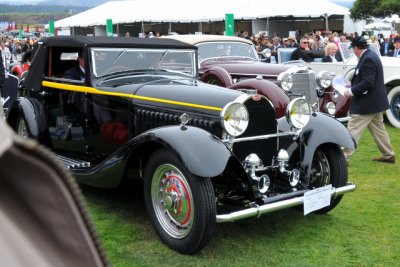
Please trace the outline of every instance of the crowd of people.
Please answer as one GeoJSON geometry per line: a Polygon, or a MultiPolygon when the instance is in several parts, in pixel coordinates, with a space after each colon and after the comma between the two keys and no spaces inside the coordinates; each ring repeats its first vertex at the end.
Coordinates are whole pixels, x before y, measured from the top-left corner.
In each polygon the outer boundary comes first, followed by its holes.
{"type": "MultiPolygon", "coordinates": [[[[357,32],[349,34],[345,33],[341,34],[334,32],[323,33],[320,31],[313,31],[303,35],[298,30],[294,36],[282,37],[277,33],[274,34],[272,38],[264,33],[250,35],[245,31],[237,35],[250,40],[251,40],[256,48],[257,52],[261,53],[266,48],[270,49],[273,56],[277,57],[277,50],[280,48],[296,48],[292,55],[292,60],[297,60],[301,58],[306,61],[312,61],[314,55],[318,55],[318,57],[323,57],[323,62],[337,62],[342,60],[338,49],[339,43],[349,43],[360,36],[357,32]],[[311,53],[302,53],[308,51],[311,53]]],[[[400,56],[400,54],[394,52],[400,48],[400,36],[396,35],[378,34],[380,35],[362,35],[369,43],[376,43],[380,50],[382,56],[400,56]]]]}
{"type": "Polygon", "coordinates": [[[34,43],[40,39],[37,37],[25,37],[21,39],[17,38],[11,35],[4,35],[0,37],[0,50],[3,62],[3,64],[6,62],[22,62],[24,58],[24,54],[33,47],[34,43]]]}

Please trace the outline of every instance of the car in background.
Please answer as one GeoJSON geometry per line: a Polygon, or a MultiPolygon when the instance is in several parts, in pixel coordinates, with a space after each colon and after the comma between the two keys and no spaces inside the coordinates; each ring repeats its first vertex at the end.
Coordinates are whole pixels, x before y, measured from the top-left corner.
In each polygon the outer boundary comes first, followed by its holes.
{"type": "MultiPolygon", "coordinates": [[[[284,116],[285,109],[291,98],[301,96],[305,96],[309,103],[313,104],[315,109],[328,114],[333,117],[344,123],[348,121],[349,98],[332,93],[332,91],[328,89],[331,83],[331,75],[327,72],[322,70],[318,72],[306,67],[288,66],[281,64],[268,64],[259,60],[259,56],[252,42],[244,38],[215,35],[174,35],[165,37],[176,39],[197,46],[199,51],[199,79],[205,82],[233,89],[238,89],[244,87],[255,90],[260,94],[265,96],[273,103],[278,117],[284,116]]],[[[270,57],[270,52],[268,48],[263,52],[266,58],[270,57]]]]}
{"type": "Polygon", "coordinates": [[[286,116],[278,118],[269,99],[252,91],[247,93],[204,83],[198,80],[198,64],[197,47],[171,39],[68,36],[44,38],[36,48],[31,66],[23,86],[24,94],[11,103],[7,112],[7,122],[22,139],[35,139],[55,152],[59,161],[72,173],[79,183],[105,188],[118,187],[124,179],[135,179],[143,182],[144,198],[149,218],[160,239],[171,248],[185,254],[192,254],[203,248],[213,235],[217,223],[230,222],[248,218],[256,218],[263,214],[295,206],[304,206],[305,212],[325,213],[333,209],[341,200],[344,194],[355,190],[355,185],[348,182],[347,165],[341,147],[355,148],[354,141],[345,127],[335,119],[313,110],[304,98],[294,98],[286,107],[286,116]],[[64,77],[66,70],[77,66],[78,54],[83,55],[85,75],[80,81],[64,77]],[[307,195],[321,192],[326,192],[318,203],[308,202],[307,195]]]}
{"type": "MultiPolygon", "coordinates": [[[[347,80],[351,80],[353,76],[358,60],[354,53],[353,49],[349,47],[349,43],[340,43],[338,47],[343,60],[342,62],[328,63],[323,62],[317,58],[312,62],[298,61],[291,61],[291,54],[294,49],[292,48],[287,48],[279,49],[279,62],[285,64],[309,67],[317,72],[323,70],[325,70],[332,74],[332,76],[341,75],[347,80]]],[[[381,56],[377,44],[369,43],[369,49],[370,49],[379,55],[382,62],[384,74],[384,79],[390,107],[386,112],[386,116],[391,125],[397,128],[400,128],[400,59],[391,57],[381,56]]],[[[334,89],[330,88],[331,92],[334,89]]]]}

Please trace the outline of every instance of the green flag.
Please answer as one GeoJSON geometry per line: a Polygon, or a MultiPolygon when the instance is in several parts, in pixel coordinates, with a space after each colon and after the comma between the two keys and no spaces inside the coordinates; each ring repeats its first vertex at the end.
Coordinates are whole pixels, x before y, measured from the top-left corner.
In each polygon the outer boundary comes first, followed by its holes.
{"type": "Polygon", "coordinates": [[[234,36],[234,14],[225,14],[225,35],[230,36],[234,36]]]}
{"type": "Polygon", "coordinates": [[[107,19],[106,22],[106,35],[109,36],[113,36],[113,30],[112,19],[107,19]]]}
{"type": "Polygon", "coordinates": [[[51,20],[49,22],[49,28],[50,36],[54,36],[55,34],[55,27],[54,22],[55,21],[51,20]]]}

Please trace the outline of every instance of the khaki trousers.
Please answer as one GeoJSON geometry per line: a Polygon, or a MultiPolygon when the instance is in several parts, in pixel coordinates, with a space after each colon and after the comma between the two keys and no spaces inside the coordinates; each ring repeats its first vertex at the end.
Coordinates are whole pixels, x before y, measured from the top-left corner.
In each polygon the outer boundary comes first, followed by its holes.
{"type": "MultiPolygon", "coordinates": [[[[368,114],[352,114],[349,122],[348,123],[347,128],[351,134],[358,145],[360,139],[366,128],[368,128],[383,157],[386,158],[394,155],[393,147],[392,146],[387,132],[383,120],[383,111],[378,113],[368,114]]],[[[352,154],[353,154],[355,150],[348,149],[344,149],[343,152],[347,160],[352,154]]]]}

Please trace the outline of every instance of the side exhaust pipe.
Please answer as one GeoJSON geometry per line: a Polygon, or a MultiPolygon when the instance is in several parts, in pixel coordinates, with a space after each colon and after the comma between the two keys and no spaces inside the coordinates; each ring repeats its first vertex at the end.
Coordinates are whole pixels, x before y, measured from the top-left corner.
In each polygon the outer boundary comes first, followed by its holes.
{"type": "MultiPolygon", "coordinates": [[[[304,196],[299,196],[301,197],[297,197],[276,202],[250,208],[247,209],[226,214],[217,215],[216,218],[217,223],[232,222],[243,219],[253,217],[259,217],[264,214],[296,206],[300,205],[304,203],[304,196]]],[[[355,190],[356,189],[356,185],[352,183],[348,183],[345,186],[337,188],[332,188],[331,197],[336,197],[355,190]]]]}

